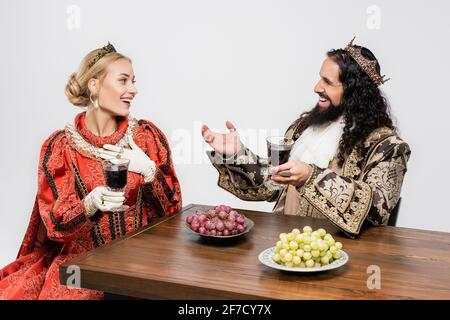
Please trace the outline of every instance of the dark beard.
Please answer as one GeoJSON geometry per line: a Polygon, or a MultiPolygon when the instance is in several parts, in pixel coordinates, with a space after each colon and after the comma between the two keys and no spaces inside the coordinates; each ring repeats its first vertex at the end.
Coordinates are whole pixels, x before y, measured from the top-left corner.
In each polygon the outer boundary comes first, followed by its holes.
{"type": "Polygon", "coordinates": [[[341,106],[334,106],[330,101],[330,106],[325,109],[321,108],[317,102],[316,106],[312,110],[308,112],[308,119],[307,117],[308,126],[313,125],[321,125],[333,121],[337,120],[343,113],[345,109],[341,106]]]}

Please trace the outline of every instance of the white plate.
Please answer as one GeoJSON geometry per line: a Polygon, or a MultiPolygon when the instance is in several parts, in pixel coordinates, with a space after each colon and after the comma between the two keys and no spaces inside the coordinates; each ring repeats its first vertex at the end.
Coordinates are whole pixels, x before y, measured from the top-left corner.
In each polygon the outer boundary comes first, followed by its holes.
{"type": "Polygon", "coordinates": [[[272,259],[276,247],[272,247],[265,250],[260,253],[258,258],[261,263],[269,267],[280,270],[295,272],[317,272],[330,270],[338,268],[346,264],[349,259],[348,254],[342,250],[339,251],[341,258],[337,260],[334,260],[331,264],[318,267],[307,268],[295,267],[289,267],[278,264],[272,259]]]}

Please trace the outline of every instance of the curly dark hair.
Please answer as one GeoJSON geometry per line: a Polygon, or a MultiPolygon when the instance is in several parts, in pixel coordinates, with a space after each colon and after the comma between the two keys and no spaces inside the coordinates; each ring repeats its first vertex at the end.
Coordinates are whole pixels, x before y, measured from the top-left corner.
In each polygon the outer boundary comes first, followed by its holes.
{"type": "MultiPolygon", "coordinates": [[[[355,148],[361,154],[364,142],[371,132],[376,129],[382,127],[390,128],[396,130],[390,115],[390,107],[386,99],[382,94],[380,90],[371,79],[352,57],[348,52],[342,49],[334,49],[327,52],[327,56],[339,65],[339,79],[343,86],[343,96],[339,107],[342,111],[345,120],[345,124],[339,145],[337,157],[340,165],[342,165],[345,159],[351,152],[355,148]]],[[[374,54],[367,48],[354,45],[361,50],[361,54],[367,59],[376,61],[376,71],[380,75],[380,66],[374,54]]],[[[313,112],[309,111],[301,115],[302,120],[301,125],[304,129],[312,123],[308,121],[308,116],[313,112]]]]}

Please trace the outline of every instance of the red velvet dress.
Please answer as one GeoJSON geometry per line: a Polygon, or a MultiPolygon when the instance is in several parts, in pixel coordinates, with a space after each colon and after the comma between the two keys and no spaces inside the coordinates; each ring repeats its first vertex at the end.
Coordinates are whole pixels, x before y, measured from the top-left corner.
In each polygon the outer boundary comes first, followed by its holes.
{"type": "Polygon", "coordinates": [[[120,118],[117,131],[108,137],[97,137],[85,127],[85,113],[80,113],[75,119],[75,124],[66,126],[64,130],[55,131],[44,143],[41,150],[38,173],[38,190],[30,222],[16,260],[0,270],[0,299],[103,299],[103,293],[98,291],[70,288],[59,283],[59,265],[85,252],[107,243],[149,223],[155,218],[174,213],[181,209],[182,201],[179,183],[175,173],[167,140],[162,132],[151,122],[143,120],[138,121],[132,118],[120,118]],[[156,163],[157,169],[153,180],[145,184],[143,176],[129,171],[124,203],[130,206],[125,212],[98,212],[91,218],[87,216],[82,199],[97,186],[104,186],[105,182],[100,159],[96,157],[96,149],[106,144],[125,145],[130,134],[141,149],[156,163]]]}

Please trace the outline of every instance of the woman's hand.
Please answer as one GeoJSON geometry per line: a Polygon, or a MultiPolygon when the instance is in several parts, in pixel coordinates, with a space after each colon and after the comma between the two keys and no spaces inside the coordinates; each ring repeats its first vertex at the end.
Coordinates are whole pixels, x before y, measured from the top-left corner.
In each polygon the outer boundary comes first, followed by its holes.
{"type": "Polygon", "coordinates": [[[236,154],[240,149],[241,144],[239,135],[234,126],[231,122],[227,121],[226,126],[230,131],[229,133],[223,134],[212,131],[205,125],[203,125],[201,132],[204,139],[216,152],[220,153],[225,156],[231,156],[236,154]]]}
{"type": "Polygon", "coordinates": [[[84,199],[84,205],[87,213],[90,216],[94,215],[98,210],[105,211],[110,211],[117,208],[121,207],[124,201],[125,201],[124,192],[118,191],[109,191],[106,187],[102,186],[98,186],[91,191],[84,199]]]}
{"type": "Polygon", "coordinates": [[[270,172],[272,175],[271,179],[275,182],[281,184],[289,184],[295,187],[299,187],[303,185],[310,176],[312,172],[312,166],[300,161],[289,161],[281,165],[270,168],[270,172]],[[290,174],[287,178],[286,176],[290,174]]]}
{"type": "Polygon", "coordinates": [[[101,158],[109,160],[117,158],[122,158],[131,160],[130,162],[128,170],[143,175],[146,182],[152,179],[156,169],[156,165],[153,160],[148,157],[143,150],[139,148],[131,137],[129,138],[128,143],[132,149],[123,148],[109,144],[105,144],[99,153],[101,158]]]}

